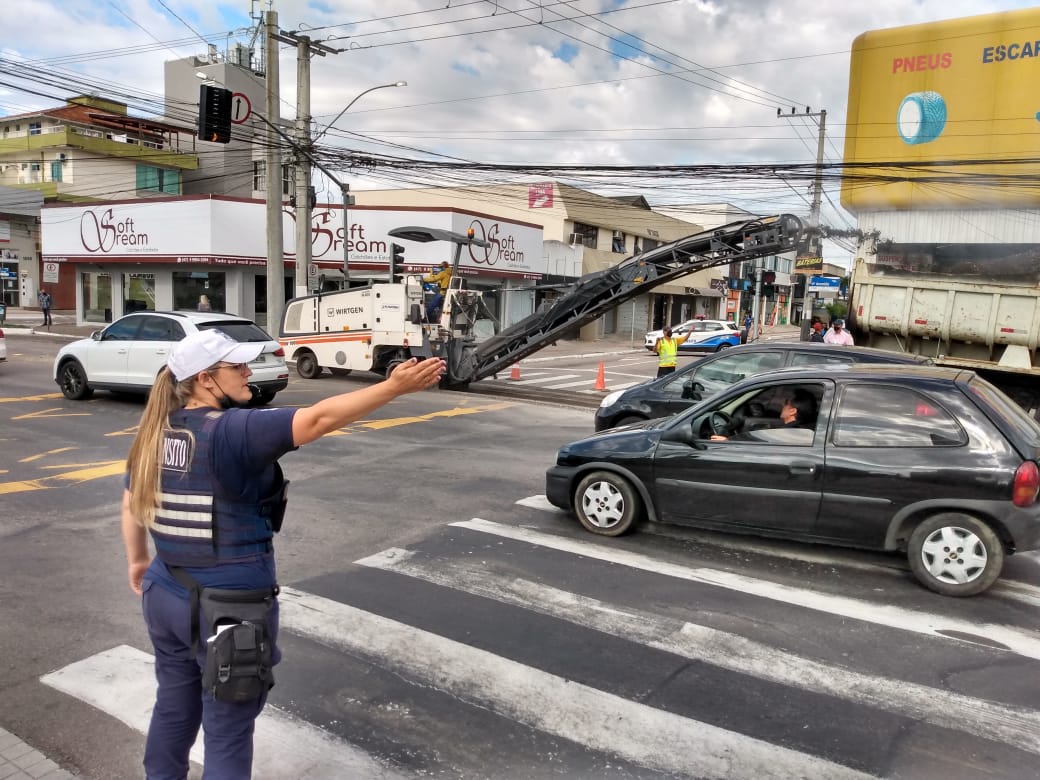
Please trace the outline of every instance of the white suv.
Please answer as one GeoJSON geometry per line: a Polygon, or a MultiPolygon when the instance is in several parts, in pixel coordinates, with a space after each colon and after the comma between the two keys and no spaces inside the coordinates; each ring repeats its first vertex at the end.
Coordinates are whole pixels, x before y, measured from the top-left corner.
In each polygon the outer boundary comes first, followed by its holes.
{"type": "Polygon", "coordinates": [[[253,373],[248,382],[254,391],[254,403],[267,404],[289,383],[283,348],[261,328],[248,319],[224,313],[181,311],[164,312],[140,311],[125,316],[88,338],[75,341],[63,347],[56,356],[53,371],[54,378],[65,397],[71,400],[88,399],[96,388],[124,392],[149,392],[158,374],[165,365],[172,347],[189,333],[209,329],[219,329],[238,342],[264,342],[264,351],[248,366],[253,373]]]}

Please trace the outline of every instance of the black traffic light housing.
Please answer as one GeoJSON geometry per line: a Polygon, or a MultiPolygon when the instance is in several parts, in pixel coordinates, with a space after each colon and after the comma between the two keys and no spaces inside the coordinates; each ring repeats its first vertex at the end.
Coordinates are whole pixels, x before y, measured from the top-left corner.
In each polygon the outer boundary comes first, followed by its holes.
{"type": "Polygon", "coordinates": [[[763,272],[762,277],[762,281],[764,285],[771,285],[775,284],[776,276],[776,272],[769,270],[763,272]]]}
{"type": "Polygon", "coordinates": [[[228,144],[231,139],[231,129],[232,91],[214,85],[204,84],[200,86],[199,121],[199,139],[210,142],[228,144]]]}
{"type": "Polygon", "coordinates": [[[396,266],[404,262],[405,247],[395,243],[391,243],[391,260],[393,265],[396,266]]]}
{"type": "Polygon", "coordinates": [[[761,287],[761,293],[762,297],[766,298],[771,300],[775,298],[776,289],[774,284],[769,284],[763,283],[761,287]]]}

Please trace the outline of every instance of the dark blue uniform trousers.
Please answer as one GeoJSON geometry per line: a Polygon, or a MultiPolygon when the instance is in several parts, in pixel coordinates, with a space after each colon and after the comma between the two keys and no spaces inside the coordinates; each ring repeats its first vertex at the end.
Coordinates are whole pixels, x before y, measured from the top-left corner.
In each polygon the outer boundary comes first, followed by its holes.
{"type": "MultiPolygon", "coordinates": [[[[147,780],[185,780],[189,770],[189,752],[202,725],[204,733],[205,758],[203,780],[249,780],[252,768],[254,723],[266,701],[266,694],[255,702],[235,703],[219,701],[201,691],[201,677],[205,654],[205,626],[202,630],[197,658],[190,658],[191,620],[189,600],[154,582],[144,582],[143,612],[155,653],[155,669],[158,686],[157,698],[146,741],[144,764],[147,780]]],[[[273,611],[270,628],[273,642],[277,634],[277,612],[273,611]]]]}

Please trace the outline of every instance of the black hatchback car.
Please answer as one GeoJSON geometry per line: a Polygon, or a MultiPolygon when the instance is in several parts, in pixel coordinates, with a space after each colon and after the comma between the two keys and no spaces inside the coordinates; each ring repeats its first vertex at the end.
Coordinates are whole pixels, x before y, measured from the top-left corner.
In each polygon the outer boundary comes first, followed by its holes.
{"type": "Polygon", "coordinates": [[[786,367],[842,366],[857,363],[880,363],[918,365],[930,365],[932,360],[917,355],[896,353],[875,349],[806,342],[772,342],[734,347],[699,361],[686,364],[671,374],[604,396],[595,416],[595,430],[600,431],[634,422],[672,415],[714,395],[742,379],[760,373],[786,367]]]}
{"type": "Polygon", "coordinates": [[[546,478],[546,496],[552,504],[575,513],[586,530],[609,537],[625,533],[643,519],[744,533],[906,553],[913,573],[927,587],[944,595],[967,596],[982,592],[999,577],[1006,554],[1040,548],[1040,469],[1040,425],[1000,391],[970,371],[933,367],[855,365],[843,368],[773,371],[747,379],[678,415],[597,434],[562,447],[546,478]]]}

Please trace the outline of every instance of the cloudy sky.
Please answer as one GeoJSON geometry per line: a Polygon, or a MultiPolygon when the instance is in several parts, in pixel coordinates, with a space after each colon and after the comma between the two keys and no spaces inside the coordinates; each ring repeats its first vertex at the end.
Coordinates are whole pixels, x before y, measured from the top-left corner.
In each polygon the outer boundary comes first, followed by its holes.
{"type": "MultiPolygon", "coordinates": [[[[871,0],[867,2],[824,2],[805,0],[472,0],[274,0],[281,29],[301,31],[343,52],[313,61],[312,110],[319,125],[329,121],[361,91],[387,82],[407,81],[407,88],[378,90],[360,99],[323,140],[330,145],[424,159],[460,159],[491,164],[633,166],[815,162],[818,120],[803,113],[827,110],[825,159],[838,163],[843,150],[850,46],[857,35],[869,30],[1030,7],[1030,0],[871,0]]],[[[2,62],[0,69],[0,115],[57,105],[86,81],[122,93],[158,101],[163,89],[163,62],[250,40],[255,16],[269,4],[245,0],[1,0],[2,62]],[[18,79],[23,73],[71,74],[43,85],[18,79]]],[[[605,193],[640,192],[656,205],[727,201],[759,213],[808,212],[808,188],[758,180],[689,182],[632,175],[602,183],[605,193]]],[[[294,116],[295,50],[283,46],[281,58],[282,117],[294,116]]],[[[399,173],[388,179],[376,171],[350,170],[354,188],[398,186],[409,181],[399,173]]],[[[839,208],[838,186],[827,187],[822,220],[840,228],[855,220],[839,208]]]]}

